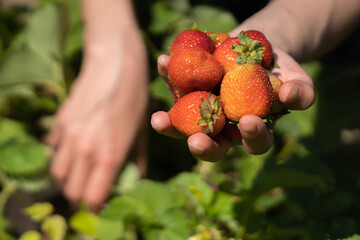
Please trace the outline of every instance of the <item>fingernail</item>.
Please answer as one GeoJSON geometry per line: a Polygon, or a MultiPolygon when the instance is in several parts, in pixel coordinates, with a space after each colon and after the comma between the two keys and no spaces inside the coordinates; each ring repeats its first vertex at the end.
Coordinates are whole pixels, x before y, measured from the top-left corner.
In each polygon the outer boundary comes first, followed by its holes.
{"type": "Polygon", "coordinates": [[[151,121],[151,125],[153,129],[159,132],[161,131],[159,129],[157,125],[156,127],[155,120],[154,122],[152,118],[151,121]]]}
{"type": "Polygon", "coordinates": [[[200,155],[199,156],[203,154],[205,151],[206,150],[202,148],[192,144],[189,144],[190,149],[191,147],[191,152],[196,155],[200,155]]]}
{"type": "Polygon", "coordinates": [[[242,122],[241,125],[241,129],[247,134],[251,135],[255,135],[257,132],[257,125],[251,122],[242,122]]]}

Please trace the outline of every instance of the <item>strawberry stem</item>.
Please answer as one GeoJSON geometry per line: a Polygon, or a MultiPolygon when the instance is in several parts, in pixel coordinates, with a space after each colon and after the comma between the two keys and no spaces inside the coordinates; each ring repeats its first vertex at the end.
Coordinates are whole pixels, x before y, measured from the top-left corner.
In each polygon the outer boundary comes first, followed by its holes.
{"type": "Polygon", "coordinates": [[[202,126],[206,126],[206,128],[203,132],[206,134],[214,131],[214,126],[222,111],[222,109],[219,96],[215,98],[209,94],[208,98],[207,100],[203,98],[201,100],[201,105],[199,106],[200,110],[201,119],[198,121],[198,125],[202,126]]]}
{"type": "Polygon", "coordinates": [[[243,30],[238,34],[238,39],[241,45],[237,44],[233,44],[232,46],[232,50],[240,54],[237,58],[236,62],[239,64],[246,63],[261,63],[263,56],[263,52],[265,49],[265,47],[263,47],[261,42],[256,40],[252,40],[249,35],[244,34],[243,30]]]}

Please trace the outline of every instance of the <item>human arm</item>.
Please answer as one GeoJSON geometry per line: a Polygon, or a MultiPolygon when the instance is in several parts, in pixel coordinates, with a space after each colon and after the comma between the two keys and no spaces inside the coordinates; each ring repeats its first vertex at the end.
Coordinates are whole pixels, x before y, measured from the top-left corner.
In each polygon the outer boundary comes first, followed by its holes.
{"type": "Polygon", "coordinates": [[[146,109],[148,75],[146,51],[133,11],[131,0],[108,0],[104,1],[88,0],[80,0],[84,23],[84,54],[80,73],[73,85],[67,100],[63,104],[56,115],[55,123],[48,137],[48,142],[55,150],[50,171],[62,189],[65,195],[71,202],[76,204],[83,201],[90,205],[93,209],[97,209],[107,198],[110,188],[126,158],[130,148],[137,134],[146,109]]]}
{"type": "Polygon", "coordinates": [[[251,29],[262,31],[270,42],[274,45],[282,49],[298,61],[304,61],[318,57],[331,49],[337,45],[351,33],[360,24],[360,1],[356,0],[319,0],[315,1],[311,0],[272,0],[268,5],[246,20],[229,34],[233,36],[237,35],[239,31],[251,29]]]}
{"type": "MultiPolygon", "coordinates": [[[[279,67],[271,70],[284,81],[279,93],[279,98],[289,109],[302,110],[311,106],[315,100],[315,94],[312,79],[293,58],[299,61],[311,59],[330,49],[345,37],[359,23],[359,0],[347,0],[343,2],[332,0],[321,0],[316,2],[309,0],[274,0],[263,9],[245,21],[230,33],[234,37],[242,30],[257,30],[262,31],[274,47],[274,58],[279,67]]],[[[244,116],[238,124],[243,138],[244,147],[252,154],[261,154],[265,152],[272,146],[273,136],[261,119],[255,116],[244,116]]],[[[217,160],[226,153],[230,145],[228,141],[220,141],[208,137],[203,134],[198,134],[188,138],[189,147],[192,153],[205,160],[217,160]],[[193,148],[189,141],[205,147],[201,154],[193,148]]],[[[165,113],[155,113],[152,118],[153,127],[160,133],[171,136],[174,129],[164,123],[170,124],[165,113]]],[[[167,78],[166,65],[169,60],[167,56],[160,56],[159,61],[159,74],[167,78]]]]}

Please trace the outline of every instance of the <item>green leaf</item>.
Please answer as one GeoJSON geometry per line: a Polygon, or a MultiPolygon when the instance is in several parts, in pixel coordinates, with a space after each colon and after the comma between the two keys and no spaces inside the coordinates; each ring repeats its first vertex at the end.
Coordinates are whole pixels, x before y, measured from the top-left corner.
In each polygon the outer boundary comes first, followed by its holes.
{"type": "Polygon", "coordinates": [[[234,196],[231,194],[226,193],[221,191],[217,191],[215,197],[214,196],[214,201],[210,207],[208,208],[208,212],[210,216],[212,216],[216,217],[221,215],[223,216],[224,215],[233,216],[234,214],[233,208],[234,206],[234,196]]]}
{"type": "Polygon", "coordinates": [[[41,228],[43,232],[47,234],[51,239],[52,240],[64,240],[66,235],[67,229],[66,221],[62,216],[58,215],[53,215],[44,219],[43,223],[41,224],[41,228]]]}
{"type": "Polygon", "coordinates": [[[212,188],[207,184],[204,181],[199,175],[195,173],[183,172],[178,175],[172,179],[171,178],[170,184],[175,187],[191,193],[205,206],[209,206],[210,205],[212,201],[214,196],[214,192],[212,188]]]}
{"type": "Polygon", "coordinates": [[[152,4],[150,11],[151,11],[151,19],[152,19],[151,23],[149,27],[149,32],[157,34],[167,32],[171,25],[175,23],[175,21],[179,19],[179,15],[177,14],[168,7],[168,2],[164,1],[157,1],[156,3],[152,4]]]}
{"type": "Polygon", "coordinates": [[[284,192],[281,188],[276,188],[272,190],[265,194],[264,194],[257,198],[254,204],[255,205],[255,209],[258,211],[264,212],[272,208],[277,206],[282,203],[286,200],[284,192]]]}
{"type": "Polygon", "coordinates": [[[33,230],[29,230],[31,231],[28,231],[22,234],[18,240],[40,240],[42,239],[42,235],[37,231],[33,230]]]}
{"type": "Polygon", "coordinates": [[[132,164],[127,164],[126,166],[120,175],[118,179],[117,183],[115,187],[117,192],[120,194],[121,193],[125,193],[135,187],[137,182],[140,180],[140,176],[139,171],[136,165],[131,163],[132,164]]]}
{"type": "Polygon", "coordinates": [[[167,209],[175,207],[179,205],[179,203],[173,193],[169,186],[159,183],[147,180],[142,180],[137,186],[127,193],[128,196],[138,200],[144,204],[147,208],[151,210],[152,214],[156,217],[161,216],[167,209]]]}
{"type": "Polygon", "coordinates": [[[97,216],[93,213],[85,211],[79,211],[72,216],[69,223],[72,228],[76,231],[80,233],[86,234],[86,235],[95,237],[96,235],[96,230],[99,224],[99,217],[97,216]]]}
{"type": "Polygon", "coordinates": [[[344,240],[360,240],[360,235],[355,234],[352,236],[347,238],[341,239],[344,240]]]}
{"type": "Polygon", "coordinates": [[[33,141],[32,137],[27,134],[26,130],[25,125],[19,122],[10,119],[4,118],[0,118],[0,147],[10,142],[24,142],[33,141]]]}
{"type": "Polygon", "coordinates": [[[243,189],[249,190],[253,187],[253,183],[263,166],[267,155],[266,154],[264,155],[249,155],[243,158],[239,163],[239,174],[241,185],[243,189]]]}
{"type": "Polygon", "coordinates": [[[63,79],[61,53],[62,31],[61,22],[61,18],[59,10],[54,4],[46,4],[44,7],[40,8],[31,16],[25,29],[16,38],[12,43],[11,47],[5,59],[1,62],[0,69],[0,86],[1,92],[13,93],[14,94],[31,92],[33,85],[45,84],[53,89],[59,96],[63,97],[65,92],[63,79]]]}
{"type": "Polygon", "coordinates": [[[83,24],[79,3],[78,1],[66,0],[66,14],[68,14],[68,19],[67,17],[68,23],[68,28],[67,33],[65,37],[63,49],[65,59],[71,59],[75,54],[80,52],[82,50],[83,46],[83,24]]]}
{"type": "Polygon", "coordinates": [[[197,22],[200,27],[200,29],[209,31],[210,32],[227,32],[233,30],[238,24],[235,18],[231,12],[217,7],[206,5],[198,5],[193,8],[193,22],[197,22]]]}
{"type": "Polygon", "coordinates": [[[151,229],[145,233],[145,239],[150,240],[170,240],[168,239],[175,240],[182,240],[187,239],[173,231],[168,229],[151,229]]]}
{"type": "Polygon", "coordinates": [[[38,143],[30,142],[24,143],[20,142],[17,142],[0,147],[0,168],[7,173],[12,175],[21,176],[27,176],[34,175],[40,172],[45,170],[49,162],[47,158],[46,152],[47,148],[43,145],[38,143]]]}
{"type": "Polygon", "coordinates": [[[299,138],[313,136],[315,132],[317,113],[317,102],[315,102],[313,106],[306,110],[298,111],[291,111],[291,113],[285,115],[278,120],[277,121],[275,127],[275,131],[287,136],[295,138],[299,138]]]}
{"type": "Polygon", "coordinates": [[[0,121],[0,169],[9,174],[21,176],[32,175],[44,170],[47,166],[49,162],[47,155],[47,147],[44,145],[37,142],[32,136],[28,134],[24,124],[10,119],[2,118],[0,121]]]}
{"type": "Polygon", "coordinates": [[[175,233],[179,236],[180,236],[184,239],[189,236],[190,231],[189,224],[189,220],[182,209],[178,208],[174,208],[166,211],[164,213],[160,218],[160,223],[162,224],[163,228],[164,229],[169,230],[174,233],[175,233]]]}
{"type": "Polygon", "coordinates": [[[324,187],[326,184],[319,176],[302,172],[297,171],[292,169],[288,169],[284,168],[285,169],[280,169],[270,170],[262,172],[258,176],[254,182],[253,189],[253,193],[259,195],[277,187],[291,188],[304,187],[324,187]]]}
{"type": "Polygon", "coordinates": [[[21,177],[17,179],[16,178],[16,183],[19,189],[20,189],[28,193],[36,193],[40,192],[45,189],[51,186],[52,180],[49,176],[42,177],[42,176],[38,178],[32,178],[34,177],[29,178],[25,178],[21,177]]]}
{"type": "Polygon", "coordinates": [[[100,218],[99,223],[98,221],[98,226],[96,230],[96,238],[100,240],[114,240],[118,239],[123,236],[124,230],[124,225],[122,221],[113,221],[100,218]]]}
{"type": "Polygon", "coordinates": [[[32,205],[23,209],[23,210],[27,215],[31,217],[31,219],[37,222],[40,222],[53,213],[54,210],[53,205],[47,202],[40,202],[32,205]]]}
{"type": "Polygon", "coordinates": [[[126,195],[122,195],[124,196],[112,198],[107,205],[107,207],[100,212],[100,217],[103,219],[113,221],[125,221],[128,217],[132,217],[132,218],[136,217],[147,220],[153,218],[153,214],[152,209],[149,209],[144,202],[136,198],[126,195]]]}
{"type": "Polygon", "coordinates": [[[173,104],[174,105],[173,97],[170,91],[167,87],[165,81],[159,76],[158,76],[151,82],[150,86],[150,90],[151,96],[162,101],[164,101],[170,108],[173,104]]]}

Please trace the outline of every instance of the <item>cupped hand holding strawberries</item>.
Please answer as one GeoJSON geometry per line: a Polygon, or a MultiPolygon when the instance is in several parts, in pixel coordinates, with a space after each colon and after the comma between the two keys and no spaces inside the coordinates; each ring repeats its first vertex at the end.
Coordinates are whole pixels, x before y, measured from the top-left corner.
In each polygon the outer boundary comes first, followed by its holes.
{"type": "Polygon", "coordinates": [[[218,160],[225,155],[232,144],[241,142],[250,154],[262,154],[268,151],[273,143],[272,128],[275,120],[280,117],[289,110],[303,110],[311,106],[315,99],[315,94],[312,79],[293,58],[279,48],[272,46],[261,32],[252,30],[239,33],[237,37],[232,37],[225,33],[205,33],[195,29],[182,31],[174,40],[170,48],[170,56],[162,55],[158,58],[158,71],[167,83],[169,88],[173,93],[175,104],[168,113],[163,111],[154,113],[151,120],[152,127],[158,132],[164,135],[177,138],[188,137],[188,145],[191,152],[201,159],[211,161],[218,160]],[[274,61],[279,67],[272,67],[274,61]],[[214,104],[216,98],[220,100],[214,104]]]}

